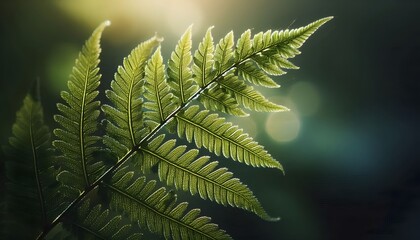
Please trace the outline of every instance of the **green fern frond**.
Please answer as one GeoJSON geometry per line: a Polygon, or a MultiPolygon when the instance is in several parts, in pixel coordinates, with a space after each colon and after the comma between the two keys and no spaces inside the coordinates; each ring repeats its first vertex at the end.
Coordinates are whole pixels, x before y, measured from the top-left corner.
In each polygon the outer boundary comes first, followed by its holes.
{"type": "Polygon", "coordinates": [[[171,192],[167,192],[165,188],[155,189],[156,181],[147,181],[144,176],[138,178],[134,177],[135,173],[125,168],[123,168],[116,172],[112,179],[110,184],[106,183],[103,184],[110,194],[111,203],[117,209],[122,210],[128,214],[133,221],[138,221],[140,225],[146,225],[151,232],[161,234],[167,239],[231,239],[228,235],[215,224],[211,223],[209,217],[199,216],[200,209],[193,209],[186,212],[189,203],[184,202],[177,204],[175,195],[171,192]]]}
{"type": "Polygon", "coordinates": [[[158,174],[161,181],[166,181],[167,185],[175,187],[184,191],[188,191],[193,195],[198,193],[201,198],[210,200],[226,206],[228,205],[241,208],[255,213],[265,220],[277,220],[277,219],[269,217],[259,202],[248,187],[240,182],[239,178],[233,178],[233,173],[228,172],[227,168],[216,168],[218,164],[217,160],[209,163],[210,157],[206,156],[198,157],[199,150],[194,149],[186,152],[187,146],[183,145],[177,146],[175,139],[165,140],[165,135],[160,135],[149,143],[147,147],[142,147],[139,149],[141,153],[143,161],[152,166],[158,163],[158,174]]]}
{"type": "Polygon", "coordinates": [[[146,133],[143,122],[142,109],[143,101],[141,97],[144,91],[144,70],[146,63],[154,48],[158,46],[162,40],[156,37],[154,37],[140,44],[136,48],[132,50],[128,57],[124,58],[123,65],[118,67],[117,73],[115,74],[115,78],[111,83],[111,90],[106,90],[106,96],[111,102],[113,106],[103,104],[102,109],[107,118],[106,123],[106,128],[107,134],[104,138],[104,143],[111,149],[115,149],[117,157],[122,157],[129,151],[134,148],[146,133]]]}
{"type": "Polygon", "coordinates": [[[5,205],[5,219],[8,219],[4,226],[5,234],[4,239],[28,239],[36,237],[43,227],[55,216],[57,209],[57,202],[59,197],[56,191],[56,187],[54,163],[49,147],[51,143],[50,138],[51,134],[49,129],[44,122],[43,109],[36,93],[26,95],[21,108],[16,115],[16,121],[13,125],[12,130],[13,136],[9,138],[9,145],[3,147],[6,156],[5,167],[6,184],[5,205]],[[23,228],[26,231],[18,231],[23,228]]]}
{"type": "MultiPolygon", "coordinates": [[[[241,77],[251,83],[255,85],[257,85],[270,88],[277,88],[281,86],[276,83],[276,82],[265,73],[258,68],[252,61],[248,60],[247,60],[237,66],[238,72],[241,77]]],[[[256,58],[255,56],[253,59],[256,58]]],[[[276,74],[279,75],[281,74],[276,74]]]]}
{"type": "Polygon", "coordinates": [[[215,75],[215,72],[213,68],[214,62],[214,47],[213,38],[211,32],[212,26],[207,31],[205,36],[200,44],[194,54],[194,63],[192,67],[193,76],[195,80],[200,87],[203,87],[207,85],[215,75]]]}
{"type": "Polygon", "coordinates": [[[215,45],[210,27],[192,56],[191,27],[183,34],[171,55],[166,70],[159,45],[162,39],[155,37],[137,46],[122,63],[111,83],[111,89],[104,92],[110,105],[102,105],[98,99],[101,76],[99,72],[100,39],[107,22],[100,25],[86,42],[77,59],[68,83],[68,90],[61,93],[63,103],[56,104],[60,114],[53,116],[59,126],[54,132],[56,139],[53,144],[59,157],[51,157],[48,147],[50,140],[49,130],[43,122],[42,107],[35,95],[28,95],[18,113],[12,136],[7,147],[6,174],[7,184],[4,208],[8,213],[2,215],[0,235],[7,230],[0,238],[43,239],[47,237],[70,238],[69,228],[77,238],[90,239],[139,239],[138,227],[143,227],[168,239],[231,239],[228,235],[197,209],[187,210],[188,202],[177,203],[176,191],[157,187],[157,181],[147,181],[145,175],[156,170],[163,184],[224,205],[236,207],[252,212],[266,220],[278,220],[268,215],[250,189],[224,167],[218,167],[219,161],[212,161],[211,157],[199,155],[199,149],[203,147],[213,154],[256,167],[276,168],[283,171],[282,166],[260,145],[241,129],[220,116],[218,112],[239,116],[248,116],[242,108],[264,112],[280,112],[288,109],[268,100],[250,84],[272,88],[280,86],[270,77],[285,74],[287,69],[298,69],[290,60],[300,53],[299,49],[308,37],[331,18],[324,18],[301,28],[290,30],[261,32],[253,35],[250,30],[245,31],[235,43],[233,32],[229,33],[215,45]],[[100,109],[104,112],[105,133],[100,137],[99,121],[100,109]],[[162,130],[178,134],[174,139],[166,140],[162,130]],[[119,160],[111,166],[106,163],[109,157],[104,152],[119,160]],[[182,138],[196,145],[192,148],[180,144],[182,138]],[[62,235],[48,234],[61,231],[62,235]]]}
{"type": "Polygon", "coordinates": [[[235,52],[235,60],[232,61],[233,33],[229,33],[226,37],[222,39],[216,47],[215,60],[215,68],[218,69],[218,73],[222,74],[232,69],[236,68],[240,76],[251,83],[267,87],[280,87],[266,74],[273,75],[281,75],[286,73],[283,69],[294,69],[298,68],[286,59],[292,58],[300,53],[299,49],[306,40],[320,27],[333,18],[327,17],[314,22],[306,26],[297,29],[280,31],[270,31],[257,33],[251,40],[251,33],[249,30],[243,33],[237,42],[235,52]],[[254,61],[262,70],[255,66],[254,61]]]}
{"type": "Polygon", "coordinates": [[[70,189],[74,190],[76,196],[98,178],[105,169],[105,164],[100,160],[94,158],[93,154],[100,150],[96,145],[101,138],[95,135],[98,123],[100,101],[95,99],[100,92],[96,90],[100,83],[101,76],[99,72],[100,39],[104,28],[109,25],[109,22],[104,22],[94,31],[92,35],[86,42],[81,51],[73,69],[68,84],[68,91],[62,91],[61,96],[66,104],[57,103],[57,107],[62,115],[55,115],[54,119],[62,127],[53,130],[57,139],[52,143],[63,155],[58,158],[63,171],[56,178],[70,189]]]}
{"type": "Polygon", "coordinates": [[[234,74],[229,74],[223,78],[223,80],[218,82],[219,85],[236,99],[237,103],[238,102],[246,108],[252,110],[260,112],[274,112],[289,111],[286,107],[273,103],[266,99],[262,94],[255,90],[250,86],[246,85],[243,81],[239,80],[234,74]]]}
{"type": "MultiPolygon", "coordinates": [[[[171,59],[169,60],[167,72],[169,77],[169,83],[174,91],[175,96],[179,99],[180,103],[178,104],[183,104],[187,102],[191,96],[192,96],[197,92],[198,88],[197,84],[192,77],[192,73],[190,67],[192,61],[191,50],[192,42],[191,37],[191,33],[192,27],[190,26],[182,36],[177,45],[171,55],[171,59]]],[[[176,99],[173,100],[176,101],[176,99]]]]}
{"type": "Polygon", "coordinates": [[[241,129],[229,122],[226,122],[224,118],[219,118],[218,114],[209,114],[209,110],[201,110],[197,105],[193,105],[183,112],[176,116],[177,124],[177,132],[179,137],[186,138],[188,142],[194,141],[197,147],[204,147],[218,156],[222,154],[227,158],[231,158],[236,161],[256,167],[264,167],[277,168],[283,171],[283,169],[279,162],[274,159],[265,149],[245,133],[241,129]]]}
{"type": "Polygon", "coordinates": [[[148,62],[145,71],[145,91],[144,96],[146,100],[144,107],[149,110],[144,112],[144,116],[148,124],[151,129],[155,129],[158,125],[163,123],[170,114],[175,111],[176,106],[173,101],[174,96],[173,95],[170,88],[167,83],[165,75],[165,66],[163,63],[163,58],[162,58],[160,49],[159,47],[148,62]]]}
{"type": "Polygon", "coordinates": [[[268,31],[264,33],[259,33],[254,36],[253,43],[253,50],[248,54],[249,56],[269,51],[269,50],[274,49],[285,58],[292,58],[298,54],[301,54],[298,50],[309,37],[320,27],[324,24],[332,19],[334,17],[326,17],[313,22],[303,27],[296,29],[288,29],[280,31],[273,31],[275,32],[268,31]]]}
{"type": "Polygon", "coordinates": [[[101,204],[95,205],[91,204],[89,199],[86,199],[73,215],[65,221],[64,227],[69,230],[78,239],[112,239],[117,240],[124,239],[135,240],[143,238],[141,233],[133,233],[131,224],[124,224],[123,216],[116,214],[108,209],[105,209],[101,204]]]}
{"type": "Polygon", "coordinates": [[[220,40],[216,47],[214,58],[215,62],[215,69],[217,70],[217,74],[220,74],[230,67],[233,62],[234,52],[233,48],[234,44],[234,36],[233,31],[230,31],[225,37],[220,40]]]}
{"type": "Polygon", "coordinates": [[[229,94],[224,91],[223,89],[216,86],[212,88],[206,90],[202,93],[198,99],[203,105],[206,109],[213,110],[217,110],[231,115],[244,117],[249,115],[241,109],[236,99],[229,94]]]}
{"type": "Polygon", "coordinates": [[[251,31],[248,29],[249,30],[245,31],[237,41],[236,49],[235,54],[235,61],[238,62],[242,61],[243,59],[248,57],[252,51],[251,31]]]}

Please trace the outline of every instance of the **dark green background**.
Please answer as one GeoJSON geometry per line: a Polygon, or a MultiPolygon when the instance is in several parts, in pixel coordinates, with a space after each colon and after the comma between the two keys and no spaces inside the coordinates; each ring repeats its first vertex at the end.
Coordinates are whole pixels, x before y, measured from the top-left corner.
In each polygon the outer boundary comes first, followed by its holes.
{"type": "MultiPolygon", "coordinates": [[[[332,0],[258,1],[166,1],[179,6],[193,2],[201,12],[201,19],[193,38],[196,47],[207,27],[214,25],[213,34],[218,39],[232,29],[237,35],[249,28],[258,31],[301,26],[325,16],[336,16],[309,40],[302,49],[303,54],[297,57],[293,62],[302,68],[277,79],[282,86],[275,94],[286,95],[294,83],[304,80],[309,81],[316,87],[321,99],[318,111],[312,115],[300,117],[301,127],[298,138],[286,143],[275,142],[266,133],[263,127],[267,114],[255,114],[257,138],[286,168],[286,177],[273,170],[255,169],[235,164],[227,164],[255,193],[270,214],[283,217],[280,222],[268,223],[251,214],[236,209],[226,208],[207,202],[203,210],[237,239],[386,239],[420,239],[420,171],[418,139],[419,108],[418,104],[420,59],[420,2],[415,0],[349,1],[332,0]]],[[[32,81],[37,78],[41,80],[43,101],[50,126],[55,126],[51,119],[60,90],[65,83],[78,50],[95,26],[105,19],[112,20],[111,28],[104,33],[101,65],[104,85],[110,81],[117,66],[134,46],[157,32],[164,37],[163,50],[166,60],[182,32],[176,33],[168,28],[168,18],[159,7],[148,10],[140,4],[129,13],[118,7],[132,1],[103,1],[107,4],[80,4],[81,11],[92,11],[93,21],[84,20],[90,15],[76,12],[69,14],[59,5],[67,1],[2,1],[0,3],[0,99],[1,105],[0,139],[2,144],[6,143],[17,110],[32,81]],[[131,22],[147,12],[155,19],[167,19],[167,21],[131,22]],[[108,16],[111,4],[119,13],[108,16]],[[136,16],[129,19],[128,14],[136,16]]],[[[188,18],[190,14],[180,13],[174,8],[170,20],[176,22],[178,17],[188,18]]]]}

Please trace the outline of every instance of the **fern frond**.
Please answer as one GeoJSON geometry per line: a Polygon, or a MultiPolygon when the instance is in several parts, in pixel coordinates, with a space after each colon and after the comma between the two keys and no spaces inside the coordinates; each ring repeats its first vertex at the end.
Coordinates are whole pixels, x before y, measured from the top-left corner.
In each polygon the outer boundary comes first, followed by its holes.
{"type": "Polygon", "coordinates": [[[5,162],[6,192],[5,196],[6,212],[5,218],[9,220],[6,222],[4,239],[14,238],[28,239],[36,237],[48,221],[55,217],[57,205],[54,200],[60,201],[56,191],[55,184],[56,186],[54,163],[49,147],[51,143],[50,138],[50,129],[44,124],[43,109],[39,100],[36,94],[28,94],[23,101],[23,105],[16,115],[16,121],[13,125],[12,130],[13,136],[9,138],[9,145],[3,147],[6,157],[5,162]],[[24,227],[25,231],[18,231],[24,227]]]}
{"type": "MultiPolygon", "coordinates": [[[[197,92],[198,88],[197,84],[192,77],[192,73],[190,67],[189,67],[192,60],[191,51],[192,42],[191,39],[191,31],[192,27],[190,26],[183,35],[171,55],[171,59],[169,60],[167,72],[169,77],[169,83],[174,91],[175,96],[179,99],[180,103],[177,104],[183,104],[187,102],[191,96],[192,96],[197,92]]],[[[178,101],[175,98],[174,101],[178,101]]]]}
{"type": "Polygon", "coordinates": [[[206,109],[213,110],[217,110],[231,115],[244,117],[249,115],[243,111],[240,107],[237,101],[231,94],[227,93],[221,88],[217,86],[206,90],[202,93],[198,99],[203,105],[206,109]]]}
{"type": "Polygon", "coordinates": [[[154,48],[158,46],[162,40],[156,37],[154,37],[142,43],[132,50],[128,57],[124,58],[123,65],[118,67],[117,73],[115,75],[114,79],[111,83],[111,90],[106,90],[106,96],[111,102],[113,106],[104,104],[101,108],[107,117],[106,124],[106,128],[107,134],[104,138],[104,143],[111,149],[115,149],[117,157],[122,157],[130,150],[137,145],[146,132],[143,123],[142,109],[143,101],[141,97],[144,91],[143,81],[145,65],[154,48]]]}
{"type": "Polygon", "coordinates": [[[122,168],[114,174],[110,184],[106,183],[103,184],[110,194],[112,205],[128,214],[133,221],[138,221],[140,225],[147,226],[151,232],[161,234],[167,239],[231,239],[228,235],[215,224],[211,223],[209,217],[199,216],[200,209],[193,209],[186,212],[189,203],[184,202],[177,204],[175,195],[171,192],[167,192],[165,188],[155,189],[156,181],[146,181],[146,177],[134,177],[135,173],[124,168],[122,168]]]}
{"type": "Polygon", "coordinates": [[[268,31],[264,33],[259,33],[254,36],[253,43],[253,50],[247,55],[254,55],[258,53],[262,53],[267,51],[270,49],[274,49],[281,54],[283,58],[292,58],[298,54],[301,54],[298,50],[309,37],[320,27],[324,24],[332,19],[334,17],[326,17],[313,22],[303,27],[296,29],[289,29],[278,31],[268,31]]]}
{"type": "Polygon", "coordinates": [[[250,55],[252,51],[251,31],[248,29],[249,30],[245,31],[237,41],[236,49],[235,54],[235,61],[238,62],[242,61],[242,60],[250,55]]]}
{"type": "Polygon", "coordinates": [[[70,231],[77,239],[115,239],[113,240],[127,239],[134,240],[141,239],[142,235],[141,233],[133,233],[131,224],[125,224],[122,216],[115,213],[105,208],[101,204],[95,205],[91,204],[89,199],[86,199],[69,220],[68,218],[63,226],[70,231]]]}
{"type": "Polygon", "coordinates": [[[255,90],[250,86],[246,85],[243,81],[239,80],[236,76],[232,74],[228,74],[224,79],[218,82],[219,86],[220,86],[227,92],[236,99],[237,103],[238,102],[248,109],[260,112],[274,112],[289,111],[286,107],[273,103],[266,99],[262,94],[255,90]]]}
{"type": "Polygon", "coordinates": [[[163,123],[170,114],[175,110],[176,106],[173,101],[174,96],[173,95],[170,88],[167,83],[165,75],[165,66],[163,63],[163,59],[161,55],[161,51],[159,47],[148,62],[145,71],[145,91],[144,96],[146,100],[144,107],[149,110],[144,112],[144,116],[147,121],[147,123],[151,129],[155,129],[159,124],[163,123]]]}
{"type": "Polygon", "coordinates": [[[205,36],[200,44],[194,54],[194,63],[192,67],[193,76],[199,87],[203,87],[207,85],[215,75],[215,72],[213,68],[214,62],[214,47],[213,38],[211,32],[212,26],[207,31],[205,36]]]}
{"type": "Polygon", "coordinates": [[[99,93],[96,89],[99,87],[101,75],[99,73],[100,40],[104,28],[109,25],[109,22],[104,22],[94,31],[91,37],[87,40],[80,53],[73,68],[72,73],[68,82],[68,91],[62,91],[61,96],[66,104],[57,103],[57,107],[61,114],[54,116],[55,121],[62,127],[53,130],[57,139],[52,143],[62,154],[59,158],[63,171],[56,177],[66,186],[70,189],[73,189],[76,196],[98,178],[105,169],[105,164],[100,160],[94,158],[93,154],[100,150],[96,145],[100,138],[95,135],[98,123],[100,101],[96,100],[99,93]]]}
{"type": "Polygon", "coordinates": [[[230,67],[233,62],[234,52],[233,48],[234,44],[234,36],[233,31],[230,31],[225,37],[220,40],[216,47],[214,58],[215,62],[215,69],[217,70],[217,74],[220,74],[230,67]]]}
{"type": "Polygon", "coordinates": [[[216,161],[209,162],[210,158],[207,156],[198,157],[199,150],[194,149],[186,152],[187,147],[185,145],[177,146],[175,139],[165,140],[165,135],[160,135],[149,143],[147,147],[142,147],[139,149],[141,153],[143,161],[152,166],[158,163],[158,174],[161,181],[166,181],[166,183],[184,191],[188,191],[193,195],[198,193],[201,198],[210,200],[226,206],[228,205],[241,208],[255,213],[265,220],[277,220],[271,217],[265,211],[250,189],[246,185],[242,184],[238,178],[233,178],[233,173],[229,172],[226,168],[217,168],[218,162],[216,161]]]}
{"type": "Polygon", "coordinates": [[[168,185],[215,202],[247,210],[267,220],[276,220],[267,214],[250,189],[225,168],[221,167],[207,156],[200,156],[198,148],[203,147],[218,156],[222,155],[227,158],[256,167],[283,168],[267,151],[239,128],[211,111],[218,111],[238,116],[247,116],[242,108],[265,112],[283,111],[288,109],[271,102],[247,83],[267,87],[280,87],[270,76],[286,74],[285,70],[299,68],[288,60],[301,53],[299,49],[308,37],[331,18],[324,18],[301,28],[290,30],[261,32],[253,35],[250,30],[245,31],[235,43],[233,32],[228,33],[215,47],[210,27],[192,56],[191,26],[178,41],[165,70],[160,47],[152,54],[161,40],[155,37],[139,45],[124,60],[111,83],[111,89],[104,92],[111,104],[102,106],[98,99],[101,76],[99,72],[100,38],[108,22],[101,24],[87,41],[80,52],[67,85],[69,89],[61,92],[62,103],[56,104],[60,114],[53,116],[59,127],[53,131],[57,139],[52,143],[60,156],[52,158],[49,153],[50,134],[42,119],[42,107],[35,95],[28,95],[18,113],[9,146],[4,149],[8,152],[5,169],[7,182],[6,203],[0,203],[0,208],[6,208],[1,220],[8,233],[3,235],[4,226],[0,232],[2,238],[43,239],[48,236],[67,239],[70,235],[63,226],[67,227],[79,238],[120,239],[138,239],[142,235],[135,232],[140,225],[145,226],[152,232],[162,235],[167,239],[231,239],[228,235],[197,209],[187,210],[188,202],[177,203],[175,191],[158,188],[156,181],[147,181],[143,174],[157,169],[159,179],[168,185]],[[172,133],[177,130],[177,136],[195,144],[197,149],[189,149],[174,139],[166,141],[164,135],[157,135],[165,127],[172,133]],[[98,129],[100,110],[105,114],[106,133],[100,138],[98,129]],[[104,162],[110,157],[103,154],[113,154],[119,160],[111,167],[104,162]],[[108,196],[102,204],[91,204],[89,199],[101,199],[108,196]],[[196,105],[190,106],[195,99],[202,104],[205,110],[196,105]],[[143,173],[133,170],[138,164],[142,166],[143,173]],[[61,230],[63,234],[50,234],[61,230]]]}
{"type": "Polygon", "coordinates": [[[252,83],[268,87],[277,87],[271,78],[270,78],[263,73],[271,75],[281,75],[287,73],[282,69],[294,69],[298,68],[286,59],[294,57],[300,53],[299,49],[308,38],[320,27],[327,22],[332,19],[332,17],[328,17],[316,21],[305,26],[297,29],[277,31],[268,31],[262,34],[262,32],[255,34],[252,40],[249,39],[250,33],[246,32],[237,42],[237,52],[236,56],[237,68],[241,76],[252,83]],[[251,59],[265,72],[258,72],[254,64],[248,60],[251,59]],[[246,47],[245,53],[239,56],[238,50],[243,51],[242,46],[246,47]]]}
{"type": "MultiPolygon", "coordinates": [[[[276,82],[260,69],[252,61],[248,60],[247,60],[237,66],[239,76],[251,83],[255,85],[257,85],[270,88],[277,88],[281,86],[276,83],[276,82]]],[[[278,68],[275,70],[273,70],[273,72],[277,70],[280,71],[278,68]]],[[[275,75],[279,75],[281,74],[277,74],[275,75]]]]}
{"type": "Polygon", "coordinates": [[[245,133],[243,133],[243,130],[229,122],[226,122],[224,118],[219,118],[218,114],[209,114],[209,110],[201,110],[197,105],[193,105],[183,112],[177,115],[176,114],[177,126],[177,132],[179,137],[186,138],[188,142],[194,141],[197,147],[204,147],[218,156],[222,154],[227,158],[231,158],[236,161],[241,162],[256,167],[264,167],[277,168],[283,171],[283,169],[279,162],[274,159],[265,149],[245,133]]]}
{"type": "Polygon", "coordinates": [[[257,55],[252,58],[265,73],[271,75],[279,76],[285,74],[286,72],[282,70],[280,66],[280,62],[276,62],[278,61],[278,59],[282,59],[279,54],[274,55],[274,56],[261,54],[262,55],[257,55]],[[277,58],[275,57],[277,55],[277,58]]]}

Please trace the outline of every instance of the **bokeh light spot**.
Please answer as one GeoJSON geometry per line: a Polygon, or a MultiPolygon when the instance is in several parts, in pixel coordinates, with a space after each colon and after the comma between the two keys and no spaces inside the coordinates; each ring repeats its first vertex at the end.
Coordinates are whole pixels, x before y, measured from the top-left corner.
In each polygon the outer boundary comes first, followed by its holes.
{"type": "Polygon", "coordinates": [[[296,112],[291,111],[287,112],[275,113],[270,113],[266,121],[265,128],[268,135],[274,140],[280,142],[288,142],[292,141],[298,137],[301,125],[300,120],[296,112]]]}

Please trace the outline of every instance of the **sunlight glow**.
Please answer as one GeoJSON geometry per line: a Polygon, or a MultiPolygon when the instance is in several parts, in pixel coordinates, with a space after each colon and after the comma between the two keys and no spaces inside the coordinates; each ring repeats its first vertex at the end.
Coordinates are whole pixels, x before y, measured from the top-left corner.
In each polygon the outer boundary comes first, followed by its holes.
{"type": "Polygon", "coordinates": [[[202,15],[201,11],[197,5],[195,1],[184,0],[182,1],[170,1],[164,4],[165,14],[166,21],[171,30],[173,34],[178,35],[186,30],[189,25],[194,24],[194,30],[200,29],[202,19],[202,15]]]}
{"type": "Polygon", "coordinates": [[[266,131],[271,138],[276,141],[281,142],[287,142],[292,141],[297,138],[300,130],[300,124],[301,126],[300,120],[295,112],[291,111],[290,112],[274,113],[270,113],[267,119],[266,124],[266,131]]]}
{"type": "Polygon", "coordinates": [[[274,97],[269,99],[278,104],[283,105],[287,107],[292,110],[285,112],[278,112],[270,113],[266,121],[265,126],[265,130],[268,135],[274,140],[278,142],[289,142],[294,140],[298,137],[300,130],[301,126],[301,122],[297,111],[296,110],[296,105],[292,102],[290,98],[280,97],[274,97]]]}
{"type": "Polygon", "coordinates": [[[246,117],[231,117],[227,120],[233,123],[235,125],[237,125],[245,131],[243,132],[249,134],[250,137],[255,138],[258,134],[258,127],[255,119],[250,116],[246,117]]]}
{"type": "Polygon", "coordinates": [[[194,24],[194,31],[199,30],[202,24],[203,17],[203,5],[191,0],[156,0],[152,1],[144,0],[123,0],[119,1],[111,0],[74,0],[68,1],[62,0],[56,2],[56,6],[67,15],[91,29],[95,27],[100,23],[108,19],[112,22],[113,28],[107,30],[111,40],[115,42],[120,42],[127,41],[138,38],[139,35],[153,33],[157,31],[165,36],[169,33],[178,36],[185,31],[188,26],[194,24]]]}

